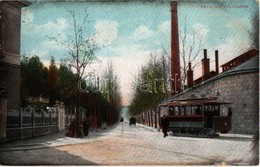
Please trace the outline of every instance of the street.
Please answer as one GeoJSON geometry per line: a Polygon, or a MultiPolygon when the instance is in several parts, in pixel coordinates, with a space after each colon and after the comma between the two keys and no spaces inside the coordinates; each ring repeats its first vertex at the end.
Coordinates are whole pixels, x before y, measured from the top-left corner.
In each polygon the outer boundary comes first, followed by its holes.
{"type": "Polygon", "coordinates": [[[163,139],[163,134],[156,129],[138,124],[135,126],[129,126],[128,122],[117,124],[112,130],[108,129],[100,131],[90,132],[89,136],[78,139],[65,137],[63,133],[53,134],[48,136],[44,136],[32,139],[27,139],[0,145],[0,163],[3,165],[249,165],[252,158],[251,146],[252,136],[229,134],[214,138],[177,137],[170,135],[163,139]]]}

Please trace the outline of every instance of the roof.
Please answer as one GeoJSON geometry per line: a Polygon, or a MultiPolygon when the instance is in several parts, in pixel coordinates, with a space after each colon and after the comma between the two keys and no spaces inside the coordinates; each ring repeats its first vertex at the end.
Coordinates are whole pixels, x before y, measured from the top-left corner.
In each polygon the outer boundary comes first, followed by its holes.
{"type": "Polygon", "coordinates": [[[219,100],[215,97],[212,97],[208,98],[200,98],[192,99],[176,100],[172,101],[166,104],[162,104],[161,106],[189,106],[206,105],[217,105],[226,104],[230,104],[233,102],[229,101],[225,101],[219,100]]]}
{"type": "Polygon", "coordinates": [[[191,90],[207,83],[209,83],[215,80],[228,76],[238,74],[246,73],[259,72],[259,52],[257,55],[245,62],[229,70],[223,72],[218,75],[215,76],[200,83],[195,85],[192,87],[186,90],[187,91],[191,90]]]}
{"type": "Polygon", "coordinates": [[[20,0],[18,1],[4,1],[2,2],[7,3],[17,8],[20,8],[28,6],[32,4],[31,2],[24,0],[26,1],[20,0]]]}
{"type": "MultiPolygon", "coordinates": [[[[225,77],[233,75],[241,74],[252,73],[259,73],[259,53],[256,54],[256,55],[245,62],[237,66],[232,68],[232,69],[227,70],[211,78],[197,84],[185,90],[181,93],[185,93],[193,90],[196,89],[201,86],[214,81],[222,78],[225,77]]],[[[179,94],[175,94],[177,95],[172,96],[166,99],[169,100],[174,99],[174,98],[179,96],[179,94]]]]}
{"type": "Polygon", "coordinates": [[[253,57],[259,53],[259,50],[255,48],[253,48],[249,50],[240,55],[229,61],[221,65],[221,67],[226,66],[227,66],[231,63],[233,63],[239,61],[242,63],[248,60],[253,57]]]}
{"type": "Polygon", "coordinates": [[[222,73],[221,74],[229,73],[232,72],[236,72],[250,70],[259,70],[259,54],[257,54],[257,55],[251,58],[247,61],[238,66],[235,67],[229,70],[222,73]]]}

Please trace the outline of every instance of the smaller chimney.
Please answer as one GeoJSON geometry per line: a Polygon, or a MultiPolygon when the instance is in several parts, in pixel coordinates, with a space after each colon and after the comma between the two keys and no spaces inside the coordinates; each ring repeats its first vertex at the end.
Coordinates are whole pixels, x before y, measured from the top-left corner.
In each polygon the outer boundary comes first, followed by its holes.
{"type": "Polygon", "coordinates": [[[219,73],[219,61],[218,54],[218,50],[215,50],[215,60],[216,72],[217,76],[219,73]]]}
{"type": "Polygon", "coordinates": [[[207,59],[207,49],[202,50],[204,51],[204,59],[207,59]]]}
{"type": "Polygon", "coordinates": [[[187,84],[188,88],[192,87],[193,85],[193,72],[191,68],[191,64],[190,61],[188,65],[189,67],[187,71],[187,84]]]}
{"type": "Polygon", "coordinates": [[[202,74],[203,80],[207,79],[210,73],[210,68],[209,59],[207,57],[207,50],[206,49],[202,50],[204,51],[204,59],[202,59],[202,74]]]}

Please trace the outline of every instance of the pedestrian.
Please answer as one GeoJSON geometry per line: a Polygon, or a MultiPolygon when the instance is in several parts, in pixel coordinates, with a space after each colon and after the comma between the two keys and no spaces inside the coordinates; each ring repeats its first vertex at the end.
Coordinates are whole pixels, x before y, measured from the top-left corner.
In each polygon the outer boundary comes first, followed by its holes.
{"type": "Polygon", "coordinates": [[[89,123],[86,119],[86,117],[83,122],[83,128],[84,136],[88,136],[89,132],[89,123]]]}
{"type": "Polygon", "coordinates": [[[168,137],[168,132],[167,134],[169,126],[169,122],[166,116],[164,114],[161,120],[162,130],[163,128],[164,139],[167,135],[168,137]]]}
{"type": "Polygon", "coordinates": [[[228,117],[231,117],[232,115],[232,113],[231,108],[228,108],[228,117]]]}
{"type": "Polygon", "coordinates": [[[68,137],[69,136],[70,137],[74,137],[75,135],[75,131],[76,127],[75,129],[76,120],[74,118],[69,127],[68,137]]]}

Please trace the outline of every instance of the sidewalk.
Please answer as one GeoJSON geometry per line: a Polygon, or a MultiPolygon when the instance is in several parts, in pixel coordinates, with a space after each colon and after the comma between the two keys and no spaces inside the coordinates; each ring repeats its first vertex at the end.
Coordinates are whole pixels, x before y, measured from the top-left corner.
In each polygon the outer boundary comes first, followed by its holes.
{"type": "Polygon", "coordinates": [[[225,164],[240,165],[247,165],[252,157],[251,149],[252,147],[252,136],[248,135],[231,134],[221,135],[215,138],[179,137],[170,135],[163,139],[162,132],[158,132],[158,129],[138,124],[130,126],[128,122],[124,122],[102,130],[90,131],[89,136],[81,138],[76,138],[66,137],[63,132],[56,133],[44,136],[15,141],[0,145],[0,163],[7,165],[95,165],[156,165],[199,165],[203,164],[211,165],[215,164],[220,165],[223,161],[225,164]]]}
{"type": "MultiPolygon", "coordinates": [[[[37,137],[18,140],[0,144],[0,152],[7,151],[31,150],[36,149],[42,149],[51,147],[55,147],[69,145],[85,143],[94,141],[103,136],[109,135],[110,133],[116,127],[121,125],[118,124],[104,130],[99,129],[95,131],[90,131],[88,136],[85,136],[81,138],[74,138],[65,136],[65,132],[59,132],[47,135],[37,137]]],[[[220,134],[219,139],[232,139],[230,140],[243,139],[247,140],[253,138],[253,135],[231,134],[220,134]]],[[[136,125],[152,132],[158,132],[158,128],[151,127],[137,123],[136,125]]],[[[128,126],[129,122],[125,120],[124,125],[124,126],[128,126]]]]}
{"type": "Polygon", "coordinates": [[[0,152],[7,151],[14,151],[25,150],[42,149],[52,147],[62,146],[69,145],[91,142],[102,136],[106,135],[110,130],[113,130],[113,127],[105,130],[102,130],[90,131],[88,136],[86,136],[79,138],[74,138],[65,136],[65,132],[59,132],[47,135],[35,137],[33,138],[28,138],[15,141],[11,141],[6,143],[1,143],[0,146],[0,152]]]}
{"type": "MultiPolygon", "coordinates": [[[[0,143],[0,152],[9,151],[29,150],[38,149],[42,149],[51,147],[55,147],[69,145],[85,143],[94,141],[98,139],[100,137],[108,135],[111,131],[119,125],[117,124],[102,130],[101,129],[93,130],[90,129],[89,134],[90,135],[79,138],[74,138],[65,136],[65,132],[59,132],[51,134],[36,137],[30,138],[21,139],[21,140],[12,141],[5,143],[0,143]]],[[[124,124],[128,124],[127,120],[124,124]]]]}

